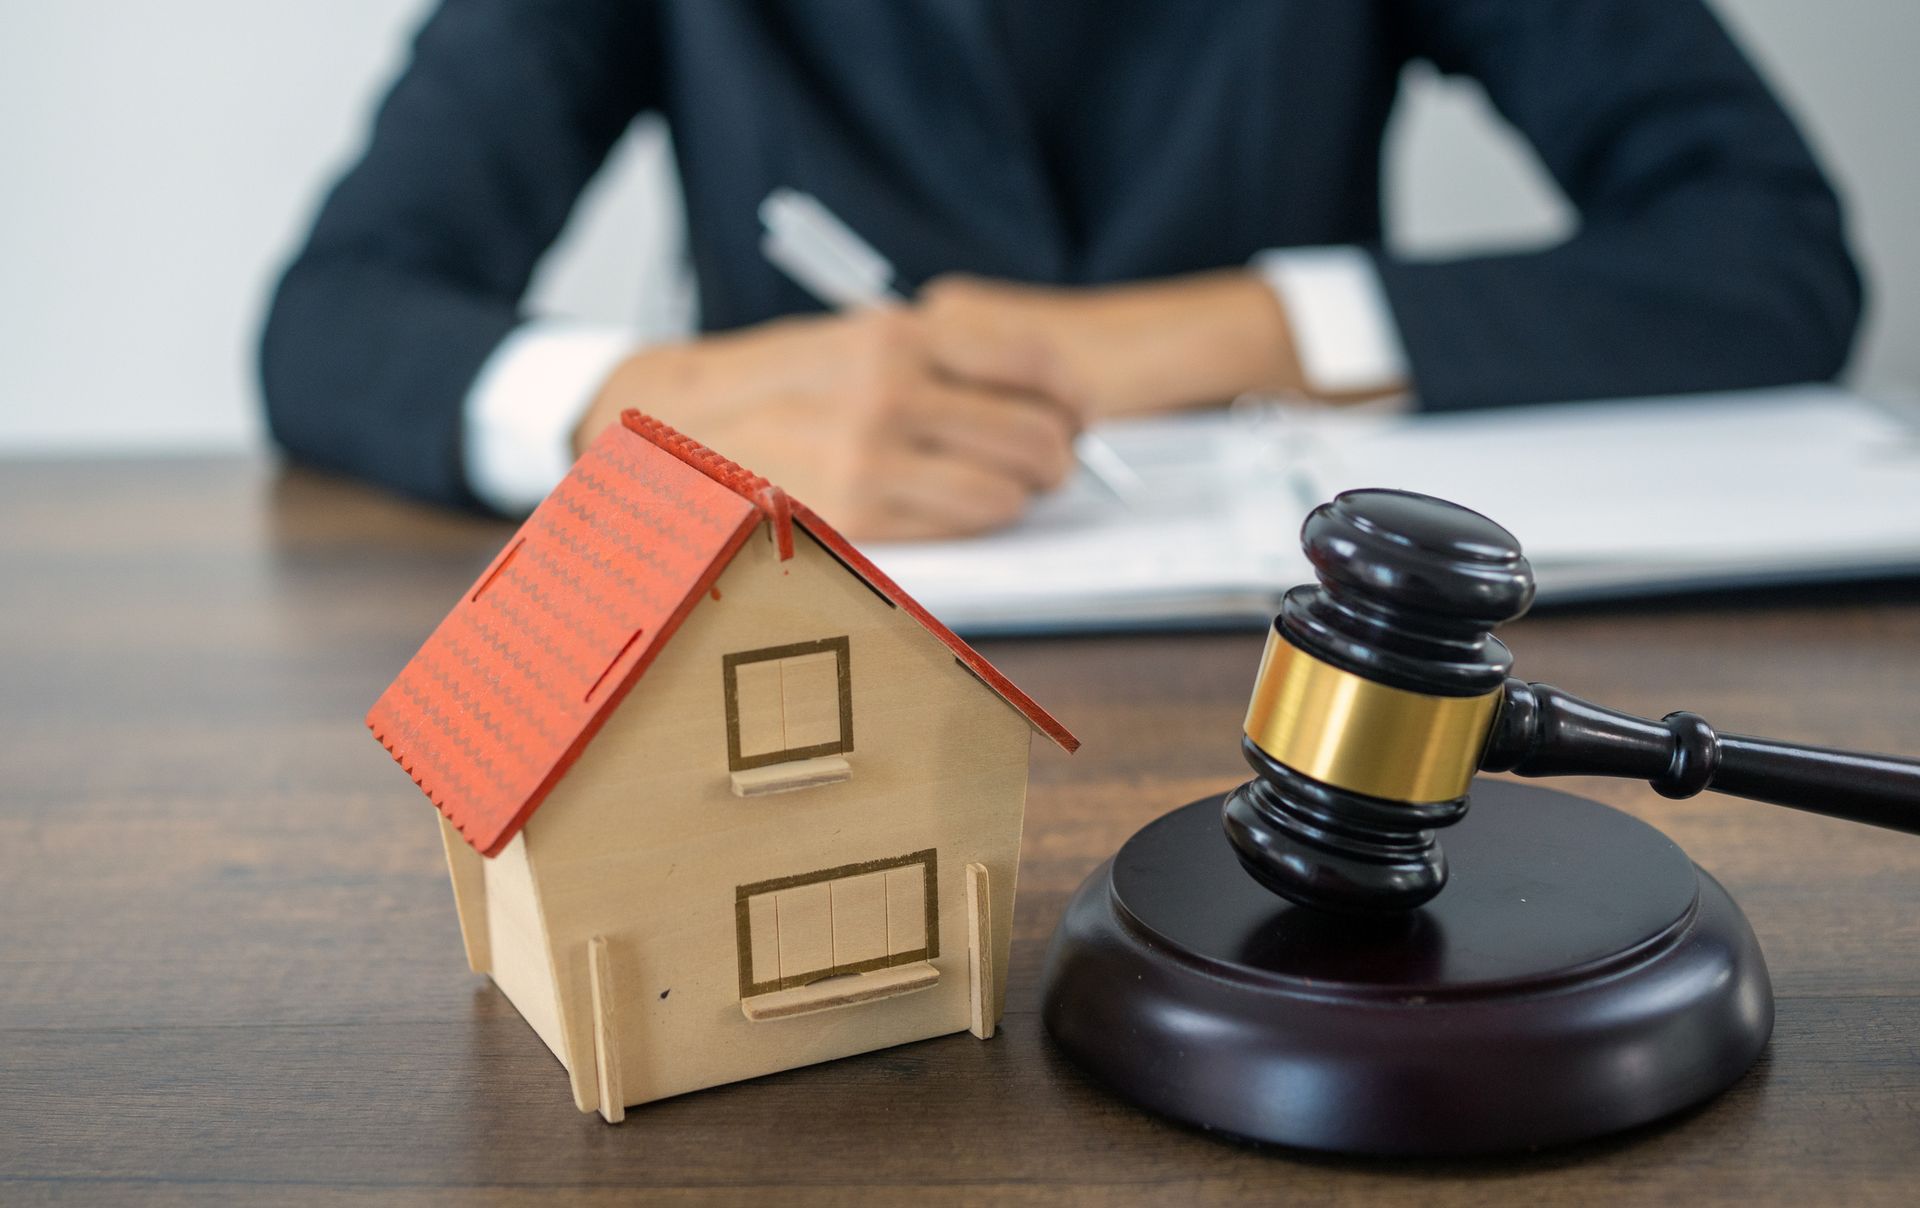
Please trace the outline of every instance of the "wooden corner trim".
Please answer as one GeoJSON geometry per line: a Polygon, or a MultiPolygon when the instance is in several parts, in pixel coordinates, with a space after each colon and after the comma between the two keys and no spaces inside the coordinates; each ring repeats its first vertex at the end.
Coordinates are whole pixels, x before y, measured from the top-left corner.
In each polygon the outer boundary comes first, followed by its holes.
{"type": "Polygon", "coordinates": [[[970,1031],[981,1039],[990,1039],[995,1033],[997,993],[989,872],[983,863],[969,863],[965,868],[967,931],[969,966],[969,1003],[970,1031]]]}
{"type": "Polygon", "coordinates": [[[624,1094],[621,1081],[621,1061],[617,1023],[617,1011],[608,942],[603,935],[590,938],[587,948],[589,983],[593,1023],[592,1030],[595,1083],[599,1100],[599,1112],[608,1123],[620,1123],[624,1118],[624,1094]]]}

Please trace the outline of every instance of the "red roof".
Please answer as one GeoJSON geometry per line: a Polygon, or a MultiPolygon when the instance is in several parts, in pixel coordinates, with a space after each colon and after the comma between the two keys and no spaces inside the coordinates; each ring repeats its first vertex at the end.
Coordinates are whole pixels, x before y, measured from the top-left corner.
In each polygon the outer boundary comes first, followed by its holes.
{"type": "Polygon", "coordinates": [[[630,410],[593,444],[452,610],[369,712],[367,726],[472,846],[494,856],[513,838],[761,522],[771,522],[781,558],[792,557],[792,526],[797,523],[882,595],[910,614],[976,675],[1064,750],[1076,750],[1079,741],[987,661],[893,583],[824,520],[771,484],[660,422],[630,410]]]}

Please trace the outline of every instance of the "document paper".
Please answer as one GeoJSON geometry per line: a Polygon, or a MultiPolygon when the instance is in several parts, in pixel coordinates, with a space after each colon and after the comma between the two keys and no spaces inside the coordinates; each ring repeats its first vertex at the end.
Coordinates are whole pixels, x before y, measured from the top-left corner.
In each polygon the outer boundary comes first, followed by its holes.
{"type": "Polygon", "coordinates": [[[1535,568],[1542,602],[1612,597],[1758,581],[1813,581],[1920,570],[1920,432],[1911,418],[1835,387],[1819,387],[1400,416],[1268,404],[1102,425],[1098,433],[1140,480],[1127,507],[1083,474],[1009,530],[974,540],[866,546],[880,567],[947,623],[975,633],[1165,625],[1269,619],[1286,588],[1313,578],[1297,542],[1308,509],[1351,487],[1394,487],[1435,495],[1481,511],[1516,533],[1535,568]]]}

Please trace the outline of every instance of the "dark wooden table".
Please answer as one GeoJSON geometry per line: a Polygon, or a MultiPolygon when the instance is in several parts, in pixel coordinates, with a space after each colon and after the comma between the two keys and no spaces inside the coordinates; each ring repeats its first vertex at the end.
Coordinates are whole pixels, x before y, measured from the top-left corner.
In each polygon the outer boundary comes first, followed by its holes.
{"type": "MultiPolygon", "coordinates": [[[[1588,1203],[1606,1194],[1650,1203],[1914,1203],[1920,1194],[1920,840],[1722,798],[1668,803],[1641,787],[1596,781],[1572,786],[1657,822],[1735,893],[1763,940],[1778,994],[1778,1029],[1758,1067],[1720,1099],[1658,1127],[1558,1151],[1469,1164],[1365,1162],[1238,1146],[1140,1114],[1098,1090],[1050,1050],[1036,1012],[1039,956],[1070,889],[1135,828],[1158,813],[1241,779],[1236,735],[1260,640],[1255,633],[988,643],[985,651],[1086,740],[1072,759],[1037,743],[1006,1025],[991,1044],[958,1035],[646,1106],[615,1128],[573,1110],[563,1071],[500,995],[466,970],[431,811],[360,725],[363,710],[501,541],[506,530],[251,461],[0,462],[0,1202],[613,1204],[644,1188],[661,1202],[1150,1202],[1588,1203]]],[[[1920,751],[1920,589],[1896,586],[1534,617],[1510,632],[1524,672],[1647,714],[1689,707],[1732,729],[1882,749],[1920,751]]]]}

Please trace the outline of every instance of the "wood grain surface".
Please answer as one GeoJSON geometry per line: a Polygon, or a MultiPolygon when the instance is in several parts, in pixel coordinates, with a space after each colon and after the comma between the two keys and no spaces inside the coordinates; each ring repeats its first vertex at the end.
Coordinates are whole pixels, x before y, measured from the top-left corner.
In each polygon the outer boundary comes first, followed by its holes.
{"type": "MultiPolygon", "coordinates": [[[[505,537],[506,527],[429,510],[262,461],[0,462],[0,1203],[552,1204],[673,1203],[1410,1203],[1912,1203],[1920,1182],[1920,840],[1724,798],[1668,803],[1643,787],[1588,780],[1569,785],[1656,822],[1733,891],[1761,936],[1778,992],[1778,1029],[1758,1067],[1724,1096],[1677,1119],[1605,1141],[1491,1162],[1366,1162],[1239,1146],[1143,1115],[1106,1095],[1053,1053],[1039,1025],[1036,983],[1044,942],[1074,884],[1147,819],[1244,778],[1235,743],[1261,640],[1257,633],[994,642],[984,651],[1086,741],[1073,758],[1036,743],[1005,1025],[989,1044],[961,1034],[645,1106],[617,1128],[573,1110],[564,1071],[500,995],[466,969],[432,811],[359,723],[367,706],[505,537]]],[[[1687,707],[1734,731],[1920,753],[1920,588],[1888,584],[1540,616],[1510,630],[1522,673],[1646,715],[1687,707]]]]}

